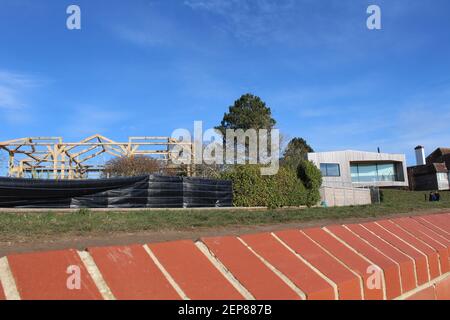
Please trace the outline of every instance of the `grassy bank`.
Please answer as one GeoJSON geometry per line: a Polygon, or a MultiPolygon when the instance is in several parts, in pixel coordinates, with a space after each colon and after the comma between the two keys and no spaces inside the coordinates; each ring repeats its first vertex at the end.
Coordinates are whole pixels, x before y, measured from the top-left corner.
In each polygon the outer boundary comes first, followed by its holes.
{"type": "Polygon", "coordinates": [[[155,230],[187,230],[200,227],[209,228],[218,227],[275,224],[327,219],[339,220],[348,218],[369,217],[380,217],[391,214],[444,209],[450,209],[450,192],[441,193],[442,202],[432,203],[425,201],[425,193],[390,190],[385,190],[383,203],[375,205],[355,207],[265,210],[254,211],[232,210],[222,211],[218,210],[204,211],[156,211],[104,212],[94,212],[87,210],[63,214],[55,212],[41,213],[0,213],[0,241],[8,241],[21,238],[25,239],[36,238],[44,236],[71,235],[86,235],[102,233],[125,232],[135,232],[155,230]]]}

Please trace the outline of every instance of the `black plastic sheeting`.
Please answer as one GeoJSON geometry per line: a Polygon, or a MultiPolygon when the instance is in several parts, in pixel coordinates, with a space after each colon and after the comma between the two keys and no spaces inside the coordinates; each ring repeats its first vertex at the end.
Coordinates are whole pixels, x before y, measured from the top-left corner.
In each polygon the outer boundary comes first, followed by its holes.
{"type": "Polygon", "coordinates": [[[0,178],[0,207],[7,208],[188,208],[211,207],[232,207],[232,182],[228,181],[193,178],[150,175],[138,177],[89,180],[48,180],[5,178],[0,178]]]}

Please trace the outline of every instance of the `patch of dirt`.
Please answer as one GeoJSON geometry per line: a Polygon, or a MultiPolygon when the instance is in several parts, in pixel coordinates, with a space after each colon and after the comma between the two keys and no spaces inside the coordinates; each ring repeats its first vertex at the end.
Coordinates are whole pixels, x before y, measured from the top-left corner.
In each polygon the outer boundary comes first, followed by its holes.
{"type": "Polygon", "coordinates": [[[140,244],[190,239],[196,240],[202,237],[224,236],[228,235],[233,236],[256,233],[277,231],[289,229],[301,229],[317,227],[321,227],[334,224],[341,224],[360,223],[404,216],[424,215],[428,214],[448,212],[448,210],[422,211],[398,214],[388,215],[381,217],[350,218],[346,219],[327,219],[323,220],[282,224],[247,226],[218,227],[214,228],[196,228],[184,230],[171,230],[149,231],[133,233],[112,233],[85,235],[81,236],[71,235],[61,235],[30,240],[5,242],[0,242],[0,257],[16,253],[23,253],[30,252],[60,250],[72,248],[74,249],[83,250],[88,247],[118,246],[123,245],[140,244]]]}

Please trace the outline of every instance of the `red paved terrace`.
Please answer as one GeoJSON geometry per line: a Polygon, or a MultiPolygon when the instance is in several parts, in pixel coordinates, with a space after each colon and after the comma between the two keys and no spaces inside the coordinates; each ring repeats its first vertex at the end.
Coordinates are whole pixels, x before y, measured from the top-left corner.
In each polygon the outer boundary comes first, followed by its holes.
{"type": "Polygon", "coordinates": [[[361,224],[339,225],[303,230],[291,230],[234,237],[203,238],[197,241],[183,241],[100,248],[88,248],[84,251],[69,250],[15,255],[0,258],[0,299],[203,299],[207,300],[220,299],[238,300],[243,299],[291,299],[295,300],[332,299],[431,299],[450,300],[450,275],[449,260],[450,238],[450,213],[379,221],[361,224]]]}

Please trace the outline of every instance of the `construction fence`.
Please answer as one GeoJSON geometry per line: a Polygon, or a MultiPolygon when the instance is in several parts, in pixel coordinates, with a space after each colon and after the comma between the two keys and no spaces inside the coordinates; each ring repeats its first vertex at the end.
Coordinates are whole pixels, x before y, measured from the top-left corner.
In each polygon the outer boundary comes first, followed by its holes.
{"type": "Polygon", "coordinates": [[[183,177],[149,175],[138,177],[88,180],[53,180],[10,178],[0,178],[0,207],[7,208],[190,208],[213,207],[231,207],[233,201],[232,182],[228,181],[183,177]]]}

